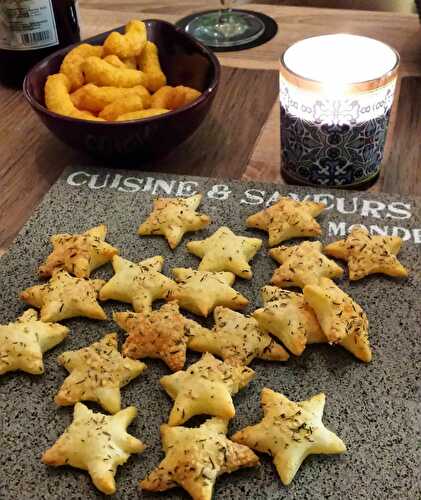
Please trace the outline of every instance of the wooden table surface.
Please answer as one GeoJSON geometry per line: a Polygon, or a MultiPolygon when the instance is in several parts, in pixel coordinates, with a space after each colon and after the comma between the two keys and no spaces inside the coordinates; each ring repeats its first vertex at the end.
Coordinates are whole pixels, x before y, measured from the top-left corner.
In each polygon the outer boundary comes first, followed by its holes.
{"type": "MultiPolygon", "coordinates": [[[[68,164],[89,161],[85,155],[74,151],[60,143],[38,122],[34,120],[21,92],[0,86],[0,153],[2,161],[0,165],[0,253],[7,247],[45,193],[68,164]]],[[[379,39],[395,47],[401,55],[401,76],[421,77],[421,29],[417,15],[406,14],[293,7],[253,4],[248,4],[247,8],[261,11],[276,19],[280,28],[276,37],[266,44],[249,50],[225,53],[217,55],[224,66],[269,70],[277,69],[280,53],[290,44],[305,37],[332,32],[346,32],[370,36],[379,39]]],[[[125,23],[132,17],[165,19],[172,22],[210,4],[201,0],[162,0],[158,1],[118,0],[82,0],[81,5],[81,19],[83,38],[125,23]]],[[[268,180],[282,182],[279,176],[279,105],[274,101],[273,108],[252,149],[248,163],[242,172],[237,173],[239,178],[268,180]]],[[[412,177],[398,173],[401,156],[396,155],[392,162],[397,171],[385,181],[383,177],[372,189],[416,193],[417,169],[421,169],[421,151],[419,145],[408,144],[401,138],[403,148],[411,148],[411,159],[414,163],[415,172],[412,177]]],[[[413,102],[405,102],[400,113],[403,117],[414,112],[413,102]]],[[[420,128],[421,119],[411,115],[408,126],[420,128]]],[[[396,100],[392,117],[392,134],[397,122],[398,106],[396,100]]],[[[405,86],[407,96],[413,96],[421,87],[405,86]]],[[[387,149],[387,157],[394,156],[390,140],[387,149]]],[[[221,169],[216,175],[224,176],[225,169],[221,169]]]]}

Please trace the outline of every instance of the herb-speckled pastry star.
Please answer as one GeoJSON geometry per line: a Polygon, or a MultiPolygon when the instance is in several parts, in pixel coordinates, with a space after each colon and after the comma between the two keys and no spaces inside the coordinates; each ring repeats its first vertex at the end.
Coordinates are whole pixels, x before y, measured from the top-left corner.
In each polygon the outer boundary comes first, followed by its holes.
{"type": "Polygon", "coordinates": [[[196,415],[206,414],[227,419],[234,418],[235,410],[231,396],[247,385],[255,377],[255,372],[250,368],[243,366],[234,366],[216,359],[211,353],[205,353],[199,361],[190,366],[184,371],[179,371],[171,375],[165,376],[159,380],[165,390],[174,401],[174,405],[169,417],[168,424],[172,426],[179,425],[187,421],[192,417],[196,415]]]}
{"type": "Polygon", "coordinates": [[[395,277],[408,277],[408,270],[399,262],[396,256],[399,252],[402,244],[402,239],[398,237],[384,236],[377,235],[371,236],[365,227],[358,226],[353,228],[351,232],[344,240],[340,240],[330,244],[323,249],[325,253],[336,258],[347,261],[349,269],[349,276],[350,280],[358,280],[370,274],[376,273],[380,273],[395,277]]]}
{"type": "Polygon", "coordinates": [[[308,284],[317,284],[321,277],[325,277],[332,278],[341,277],[343,273],[343,269],[334,262],[322,254],[322,243],[318,241],[315,242],[305,241],[300,244],[295,246],[283,246],[271,249],[268,254],[282,265],[274,272],[271,283],[279,287],[298,287],[302,288],[308,284]]]}
{"type": "Polygon", "coordinates": [[[342,440],[323,425],[322,420],[325,401],[325,395],[321,393],[307,400],[296,403],[291,401],[283,395],[264,387],[261,394],[261,403],[264,413],[263,419],[257,424],[239,431],[232,436],[232,440],[250,447],[260,452],[270,454],[273,458],[274,463],[282,482],[286,485],[290,484],[302,463],[307,456],[313,454],[337,454],[346,452],[346,447],[342,440]]]}
{"type": "Polygon", "coordinates": [[[177,284],[168,294],[167,300],[175,300],[179,303],[180,307],[198,315],[207,316],[216,306],[221,305],[235,310],[245,308],[249,303],[248,299],[232,288],[235,280],[235,274],[228,272],[217,272],[219,273],[197,271],[192,269],[176,268],[171,270],[177,284]]]}
{"type": "Polygon", "coordinates": [[[269,236],[268,246],[277,245],[286,240],[298,237],[316,237],[321,235],[321,230],[320,226],[314,218],[324,211],[326,207],[325,203],[320,203],[309,201],[300,202],[287,197],[281,197],[274,205],[248,217],[246,221],[247,227],[260,229],[268,232],[269,236]]]}
{"type": "Polygon", "coordinates": [[[159,310],[152,311],[148,313],[142,313],[120,312],[114,313],[114,319],[118,325],[129,334],[123,346],[123,354],[135,359],[144,358],[148,357],[162,359],[172,371],[182,370],[186,357],[186,347],[190,332],[189,324],[187,319],[179,313],[179,305],[175,302],[171,302],[163,305],[159,310]]]}
{"type": "Polygon", "coordinates": [[[58,358],[59,363],[65,367],[70,373],[61,387],[55,398],[57,404],[63,406],[72,405],[79,401],[97,401],[107,412],[114,413],[120,411],[121,407],[120,389],[142,373],[146,367],[144,363],[128,358],[122,357],[118,350],[117,336],[114,332],[105,336],[99,341],[76,351],[68,351],[61,354],[58,358]]]}
{"type": "Polygon", "coordinates": [[[114,415],[108,416],[94,412],[81,403],[77,403],[74,408],[74,414],[72,423],[58,439],[53,446],[42,455],[42,462],[48,465],[55,466],[69,465],[76,468],[87,470],[90,475],[95,486],[103,493],[110,495],[116,492],[115,476],[118,466],[124,464],[133,453],[140,453],[144,451],[145,446],[140,440],[127,433],[127,428],[136,416],[137,412],[136,408],[132,406],[120,411],[114,415]]]}
{"type": "Polygon", "coordinates": [[[269,334],[262,330],[255,319],[234,311],[225,307],[217,306],[214,311],[215,327],[211,330],[203,328],[199,329],[190,337],[188,345],[189,349],[201,352],[209,352],[220,357],[228,363],[235,365],[247,365],[256,357],[261,359],[277,361],[283,361],[288,360],[289,356],[285,349],[274,341],[269,334]]]}
{"type": "Polygon", "coordinates": [[[103,225],[92,228],[81,234],[61,234],[53,235],[50,240],[53,246],[53,251],[47,258],[44,264],[39,267],[39,274],[43,277],[50,277],[55,269],[66,269],[69,273],[81,278],[90,276],[91,272],[111,260],[114,255],[118,254],[118,250],[104,241],[107,233],[107,226],[103,225]]]}
{"type": "Polygon", "coordinates": [[[330,343],[338,343],[353,354],[359,359],[365,362],[370,362],[372,358],[372,354],[368,337],[368,320],[366,315],[362,308],[348,295],[344,292],[332,281],[326,278],[321,278],[319,285],[307,285],[304,289],[304,298],[314,311],[318,319],[324,334],[330,343]]]}
{"type": "Polygon", "coordinates": [[[73,277],[65,270],[55,270],[52,276],[48,283],[34,286],[23,291],[20,296],[22,300],[31,305],[40,309],[40,317],[43,322],[56,322],[64,319],[82,316],[93,319],[103,320],[107,319],[106,314],[97,301],[98,293],[106,281],[97,279],[93,280],[73,277]]]}
{"type": "Polygon", "coordinates": [[[326,342],[326,338],[323,334],[315,314],[305,301],[302,294],[280,289],[276,287],[267,286],[262,288],[261,293],[265,307],[256,310],[253,315],[263,330],[267,331],[282,341],[289,351],[298,356],[301,355],[308,343],[326,342]]]}
{"type": "Polygon", "coordinates": [[[0,325],[0,375],[9,372],[18,370],[33,374],[44,374],[43,353],[51,349],[61,342],[68,335],[69,329],[66,327],[56,323],[46,323],[38,320],[38,312],[32,309],[27,309],[15,322],[4,325],[0,325]]]}
{"type": "Polygon", "coordinates": [[[179,244],[185,233],[200,230],[204,228],[210,223],[210,219],[207,215],[199,214],[196,210],[200,204],[203,196],[201,193],[185,198],[159,198],[154,201],[153,206],[153,211],[149,216],[145,222],[141,224],[138,230],[139,235],[164,235],[171,249],[173,249],[179,244]]]}
{"type": "Polygon", "coordinates": [[[165,491],[178,485],[185,489],[194,500],[211,500],[214,487],[217,477],[225,473],[231,473],[241,468],[259,465],[259,459],[248,447],[234,443],[226,437],[228,422],[219,418],[210,418],[198,428],[174,427],[165,424],[161,426],[161,437],[163,449],[166,455],[160,464],[139,485],[147,491],[165,491]]]}
{"type": "Polygon", "coordinates": [[[160,256],[149,258],[137,264],[123,258],[119,256],[115,256],[112,261],[115,274],[104,286],[101,290],[99,296],[102,301],[111,299],[131,304],[136,312],[150,311],[153,301],[165,298],[174,285],[173,281],[160,273],[164,263],[164,258],[160,256]]]}
{"type": "Polygon", "coordinates": [[[198,268],[199,271],[207,271],[216,272],[225,271],[232,272],[240,277],[251,280],[252,276],[251,268],[248,263],[261,248],[262,242],[260,239],[240,236],[235,235],[228,227],[221,227],[209,237],[204,240],[198,241],[191,241],[187,243],[187,247],[188,251],[201,258],[201,262],[198,268]]]}

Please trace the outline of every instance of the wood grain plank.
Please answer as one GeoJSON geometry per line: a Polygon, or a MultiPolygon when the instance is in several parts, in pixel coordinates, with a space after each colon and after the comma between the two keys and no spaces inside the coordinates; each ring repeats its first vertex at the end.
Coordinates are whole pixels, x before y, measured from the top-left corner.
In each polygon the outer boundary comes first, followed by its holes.
{"type": "Polygon", "coordinates": [[[408,78],[402,78],[399,103],[396,119],[396,127],[393,143],[391,147],[390,154],[384,167],[384,176],[382,190],[388,192],[398,192],[402,194],[421,195],[421,78],[408,78]]]}

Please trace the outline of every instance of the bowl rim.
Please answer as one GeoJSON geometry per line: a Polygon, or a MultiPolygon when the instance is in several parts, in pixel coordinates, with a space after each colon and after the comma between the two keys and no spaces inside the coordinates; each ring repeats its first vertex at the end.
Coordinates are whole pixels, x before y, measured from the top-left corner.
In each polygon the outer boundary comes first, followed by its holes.
{"type": "Polygon", "coordinates": [[[116,121],[100,121],[83,119],[71,117],[54,112],[39,103],[33,96],[29,90],[29,78],[32,73],[37,71],[39,67],[47,60],[61,52],[65,55],[72,49],[97,37],[102,35],[106,35],[112,32],[125,27],[125,25],[100,33],[76,43],[62,48],[50,54],[37,63],[29,70],[24,79],[22,88],[24,96],[31,106],[40,112],[48,115],[53,118],[58,118],[71,123],[83,123],[100,127],[117,126],[122,125],[153,122],[165,118],[175,116],[195,107],[204,102],[211,94],[215,92],[219,84],[221,70],[220,63],[213,51],[179,27],[167,21],[153,18],[141,20],[145,23],[154,23],[167,25],[183,36],[191,40],[212,63],[214,70],[214,75],[209,85],[196,100],[175,110],[155,116],[132,120],[116,121]]]}

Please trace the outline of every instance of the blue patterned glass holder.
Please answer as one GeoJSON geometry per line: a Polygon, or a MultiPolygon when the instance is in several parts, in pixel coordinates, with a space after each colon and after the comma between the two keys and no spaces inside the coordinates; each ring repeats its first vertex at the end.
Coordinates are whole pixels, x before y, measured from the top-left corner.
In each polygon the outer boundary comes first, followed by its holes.
{"type": "Polygon", "coordinates": [[[281,59],[280,80],[281,141],[281,172],[286,179],[295,183],[307,185],[341,188],[361,187],[370,183],[378,176],[381,166],[392,104],[394,97],[400,55],[396,53],[396,65],[387,73],[376,79],[342,86],[340,92],[332,94],[325,82],[307,79],[291,71],[285,64],[284,53],[281,59]]]}

